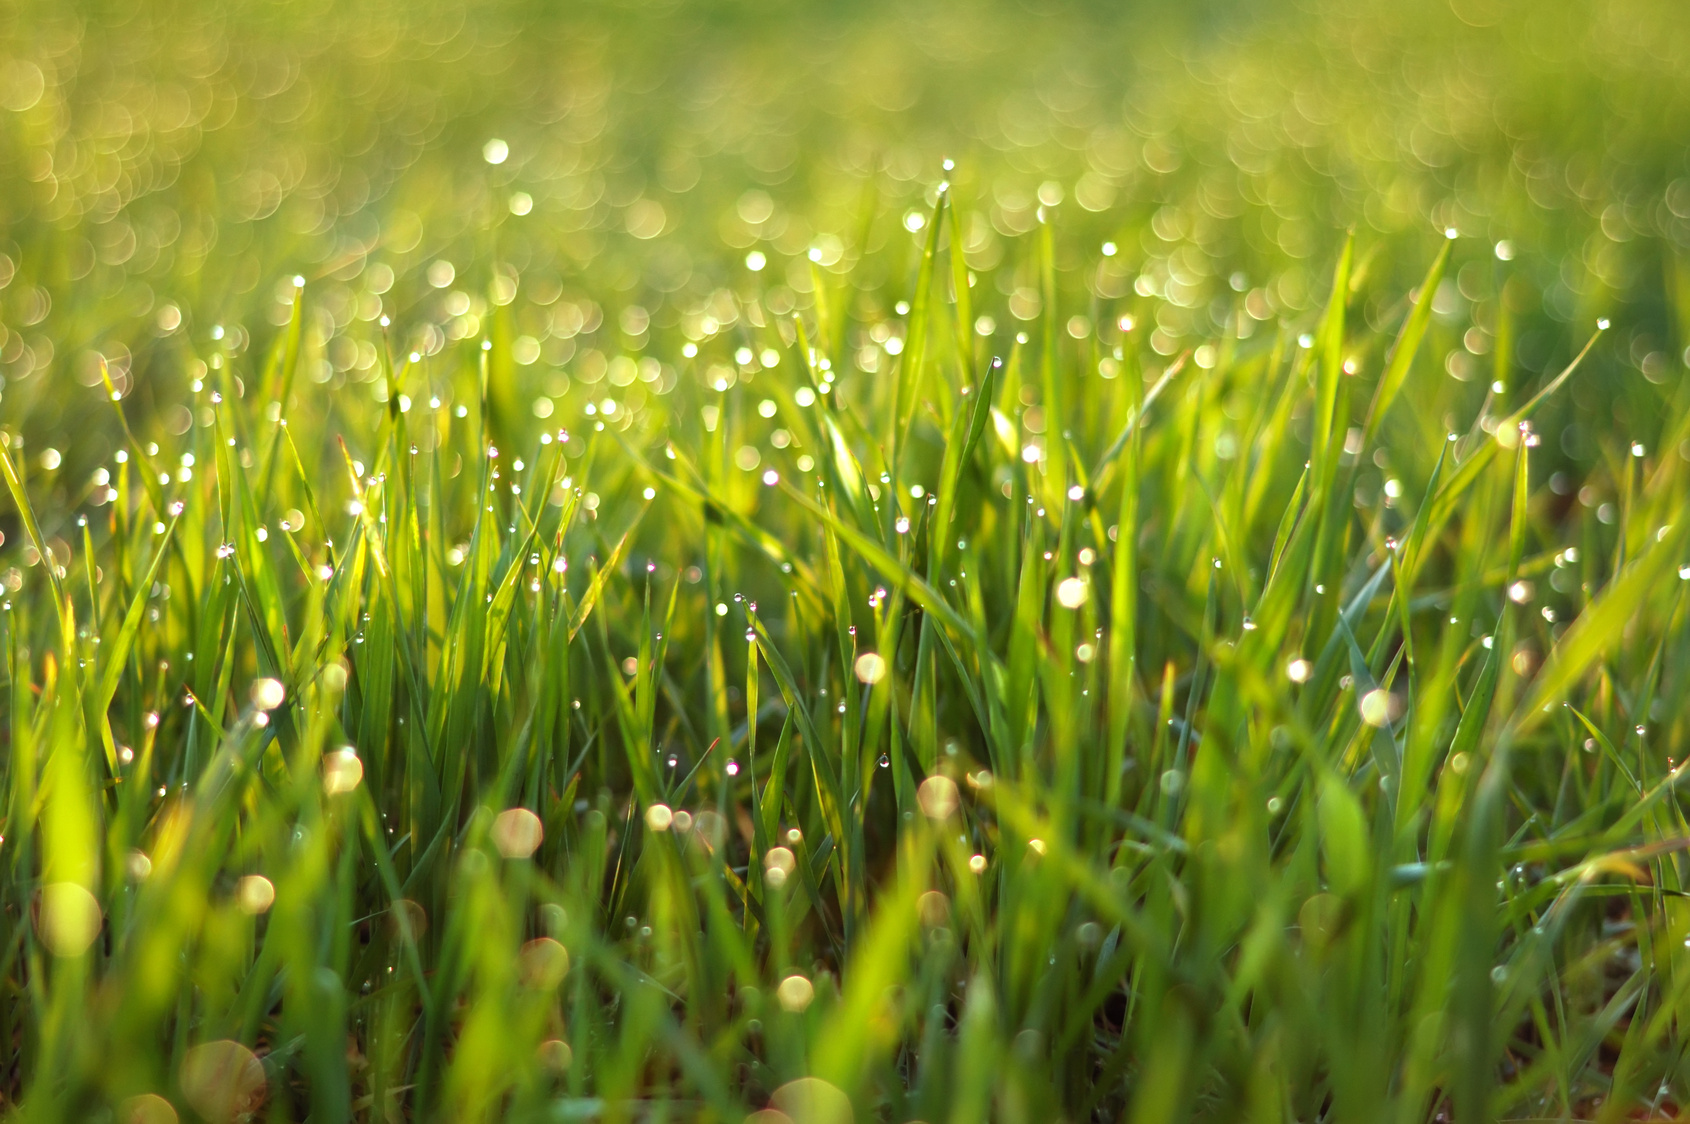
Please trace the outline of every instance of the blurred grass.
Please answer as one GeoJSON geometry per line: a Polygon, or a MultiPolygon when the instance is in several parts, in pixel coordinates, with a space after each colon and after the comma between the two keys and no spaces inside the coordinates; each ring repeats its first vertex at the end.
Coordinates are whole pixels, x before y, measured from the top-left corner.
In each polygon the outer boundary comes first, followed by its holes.
{"type": "Polygon", "coordinates": [[[1670,3],[1535,4],[1461,0],[1450,7],[783,4],[15,4],[0,21],[0,388],[6,735],[0,773],[0,1098],[16,1120],[1092,1120],[1673,1119],[1688,1095],[1683,761],[1686,756],[1689,244],[1690,30],[1670,3]]]}

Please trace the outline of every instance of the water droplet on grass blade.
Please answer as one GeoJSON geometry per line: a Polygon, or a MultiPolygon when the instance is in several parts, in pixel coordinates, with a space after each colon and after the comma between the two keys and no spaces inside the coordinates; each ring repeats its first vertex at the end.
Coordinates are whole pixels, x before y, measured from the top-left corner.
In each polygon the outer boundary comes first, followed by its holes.
{"type": "Polygon", "coordinates": [[[490,834],[496,848],[502,856],[508,859],[525,859],[532,855],[544,839],[544,829],[539,817],[528,809],[519,807],[506,810],[495,817],[490,834]]]}
{"type": "Polygon", "coordinates": [[[220,1040],[193,1047],[184,1056],[178,1078],[182,1094],[198,1115],[217,1124],[248,1119],[261,1107],[268,1090],[268,1080],[263,1064],[246,1046],[232,1040],[220,1040]]]}
{"type": "Polygon", "coordinates": [[[283,684],[275,678],[261,678],[254,681],[250,689],[250,698],[255,708],[264,711],[275,709],[284,701],[285,691],[283,684]]]}
{"type": "MultiPolygon", "coordinates": [[[[786,977],[777,988],[777,998],[783,1010],[793,1014],[802,1013],[810,1005],[814,998],[814,988],[812,983],[802,975],[794,974],[786,977]]],[[[807,1120],[812,1117],[800,1117],[807,1120]]]]}
{"type": "Polygon", "coordinates": [[[1070,577],[1059,583],[1056,592],[1058,602],[1065,608],[1077,609],[1084,605],[1089,597],[1089,588],[1084,579],[1077,577],[1070,577]]]}
{"type": "Polygon", "coordinates": [[[347,793],[356,789],[361,782],[364,772],[363,764],[352,747],[348,746],[323,755],[323,782],[325,793],[331,796],[347,793]]]}
{"type": "Polygon", "coordinates": [[[954,814],[960,804],[960,794],[954,781],[942,774],[934,774],[923,781],[917,791],[917,801],[923,813],[933,820],[942,821],[954,814]]]}
{"type": "Polygon", "coordinates": [[[254,916],[267,912],[275,901],[275,890],[273,884],[264,875],[252,874],[243,877],[237,881],[235,896],[237,905],[241,912],[254,916]]]}
{"type": "Polygon", "coordinates": [[[89,948],[102,926],[102,912],[98,901],[88,889],[76,883],[67,881],[47,884],[40,892],[38,926],[42,941],[55,956],[66,958],[79,956],[89,948]]]}

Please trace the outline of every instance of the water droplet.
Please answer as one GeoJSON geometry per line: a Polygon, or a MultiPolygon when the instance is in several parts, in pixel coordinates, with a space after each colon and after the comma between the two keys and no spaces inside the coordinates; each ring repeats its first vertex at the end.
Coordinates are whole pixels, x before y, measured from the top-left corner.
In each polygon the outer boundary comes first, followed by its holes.
{"type": "Polygon", "coordinates": [[[890,762],[889,757],[886,753],[882,753],[878,759],[877,765],[881,768],[889,768],[890,762]]]}

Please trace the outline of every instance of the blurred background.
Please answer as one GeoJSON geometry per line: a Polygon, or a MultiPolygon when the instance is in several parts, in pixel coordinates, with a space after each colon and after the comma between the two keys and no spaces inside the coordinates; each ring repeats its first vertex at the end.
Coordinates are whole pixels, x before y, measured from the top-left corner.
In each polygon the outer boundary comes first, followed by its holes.
{"type": "MultiPolygon", "coordinates": [[[[1322,303],[1344,230],[1356,230],[1369,324],[1391,324],[1447,229],[1461,235],[1438,314],[1459,328],[1435,362],[1480,387],[1516,367],[1531,380],[1568,357],[1598,316],[1612,317],[1619,339],[1575,389],[1581,409],[1619,410],[1620,428],[1642,427],[1685,369],[1675,303],[1690,303],[1678,266],[1690,243],[1690,20],[1673,0],[1186,3],[485,2],[172,0],[64,3],[21,0],[0,14],[0,423],[43,446],[73,493],[110,454],[97,357],[104,356],[139,428],[179,435],[195,422],[191,388],[215,352],[242,369],[260,364],[302,278],[307,284],[306,372],[345,408],[386,393],[376,374],[382,316],[394,351],[428,356],[508,332],[507,413],[537,426],[607,376],[641,398],[664,393],[693,368],[708,382],[713,341],[732,349],[733,293],[753,286],[776,315],[809,307],[812,259],[853,286],[856,369],[871,376],[888,330],[871,333],[912,285],[921,217],[950,158],[987,349],[1038,314],[1029,247],[1041,205],[1056,229],[1060,285],[1079,314],[1109,318],[1129,306],[1156,324],[1150,343],[1164,355],[1261,323],[1294,322],[1322,303]],[[1502,305],[1511,309],[1507,363],[1493,359],[1502,305]]],[[[1575,430],[1560,455],[1585,454],[1575,430]]]]}

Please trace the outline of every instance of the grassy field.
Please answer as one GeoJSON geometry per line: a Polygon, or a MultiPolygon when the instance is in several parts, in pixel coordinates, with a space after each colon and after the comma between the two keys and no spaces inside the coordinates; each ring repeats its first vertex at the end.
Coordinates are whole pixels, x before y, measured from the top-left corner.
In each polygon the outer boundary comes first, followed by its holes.
{"type": "Polygon", "coordinates": [[[726,1121],[730,1123],[1673,1120],[1690,1101],[1690,829],[1680,783],[1690,751],[1690,23],[1667,1],[1130,5],[621,3],[20,2],[0,13],[0,712],[0,1112],[15,1121],[726,1121]]]}

